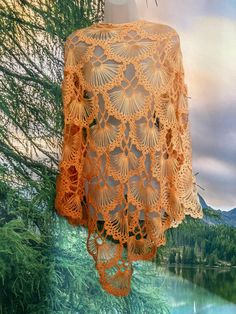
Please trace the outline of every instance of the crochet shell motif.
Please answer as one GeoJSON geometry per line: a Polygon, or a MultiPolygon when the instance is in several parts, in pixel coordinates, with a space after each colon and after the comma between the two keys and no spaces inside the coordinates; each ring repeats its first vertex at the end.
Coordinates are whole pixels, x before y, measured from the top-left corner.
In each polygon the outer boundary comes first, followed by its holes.
{"type": "Polygon", "coordinates": [[[180,224],[188,214],[195,218],[203,218],[203,211],[198,199],[196,181],[192,171],[192,150],[189,118],[187,86],[184,81],[184,73],[179,35],[172,27],[143,20],[139,20],[129,23],[118,24],[106,23],[99,23],[74,31],[67,39],[65,45],[65,54],[64,77],[62,84],[64,123],[64,134],[61,159],[59,163],[59,173],[56,180],[56,192],[55,207],[58,214],[65,217],[69,223],[75,226],[81,225],[88,228],[87,249],[94,259],[101,285],[105,291],[116,296],[124,296],[129,295],[133,270],[132,262],[138,260],[149,260],[154,258],[158,247],[166,243],[165,231],[180,224]]]}

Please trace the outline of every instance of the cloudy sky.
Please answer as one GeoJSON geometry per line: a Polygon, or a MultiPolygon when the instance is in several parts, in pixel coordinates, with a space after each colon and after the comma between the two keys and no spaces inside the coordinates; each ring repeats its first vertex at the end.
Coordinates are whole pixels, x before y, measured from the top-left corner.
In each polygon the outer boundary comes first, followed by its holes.
{"type": "Polygon", "coordinates": [[[155,0],[148,0],[148,10],[143,0],[136,0],[140,9],[140,18],[170,25],[177,31],[180,37],[185,71],[185,80],[188,86],[189,98],[190,125],[192,138],[193,173],[200,172],[197,176],[198,190],[208,204],[216,209],[229,210],[236,207],[236,87],[236,0],[167,0],[158,0],[159,6],[155,6],[155,0]]]}

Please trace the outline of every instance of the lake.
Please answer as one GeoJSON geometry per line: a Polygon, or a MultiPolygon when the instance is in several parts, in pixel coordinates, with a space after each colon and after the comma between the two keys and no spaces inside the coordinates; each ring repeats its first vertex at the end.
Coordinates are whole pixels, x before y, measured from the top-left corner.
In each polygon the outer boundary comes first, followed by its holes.
{"type": "MultiPolygon", "coordinates": [[[[131,283],[131,290],[128,296],[119,298],[109,294],[101,288],[98,278],[98,274],[95,268],[93,259],[88,253],[86,249],[87,234],[82,228],[78,230],[66,225],[64,232],[60,232],[61,237],[58,243],[60,250],[53,251],[60,266],[60,261],[63,261],[63,265],[76,266],[76,270],[73,276],[67,280],[74,280],[76,289],[72,291],[68,291],[66,282],[61,286],[59,281],[59,286],[54,286],[54,280],[45,289],[56,291],[55,298],[60,305],[66,303],[66,307],[71,308],[71,312],[65,311],[60,311],[59,313],[88,314],[202,314],[236,314],[236,268],[183,267],[172,267],[156,266],[155,262],[147,261],[137,261],[133,262],[133,273],[131,283]],[[60,253],[65,249],[71,253],[67,256],[60,253]]],[[[68,278],[67,269],[62,266],[62,271],[66,272],[66,278],[68,278]]],[[[59,274],[62,279],[64,274],[59,274]]],[[[57,312],[46,312],[52,314],[57,312]]]]}
{"type": "Polygon", "coordinates": [[[236,268],[215,268],[193,267],[162,267],[158,266],[155,271],[152,266],[148,268],[143,263],[138,266],[138,272],[142,272],[144,277],[154,276],[153,281],[154,289],[157,287],[161,288],[162,293],[168,304],[171,314],[235,314],[236,312],[236,268]]]}

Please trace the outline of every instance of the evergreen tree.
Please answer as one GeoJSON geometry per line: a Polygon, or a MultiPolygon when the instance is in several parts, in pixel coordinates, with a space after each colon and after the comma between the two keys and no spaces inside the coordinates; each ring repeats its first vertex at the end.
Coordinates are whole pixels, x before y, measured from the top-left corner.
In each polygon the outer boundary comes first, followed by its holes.
{"type": "Polygon", "coordinates": [[[213,253],[209,255],[208,260],[208,265],[211,266],[215,266],[216,264],[216,258],[215,253],[214,255],[213,253]]]}
{"type": "Polygon", "coordinates": [[[196,257],[199,255],[199,248],[198,243],[199,242],[195,241],[194,248],[194,253],[196,257]]]}
{"type": "Polygon", "coordinates": [[[184,245],[183,249],[182,258],[182,262],[183,264],[187,264],[188,260],[188,256],[187,255],[188,253],[186,248],[184,245]]]}
{"type": "Polygon", "coordinates": [[[189,259],[188,260],[189,264],[195,264],[196,262],[196,256],[194,250],[194,249],[192,246],[189,250],[189,259]]]}
{"type": "Polygon", "coordinates": [[[173,264],[177,261],[175,260],[176,258],[176,253],[173,251],[171,251],[169,255],[169,260],[168,258],[169,264],[173,264]]]}
{"type": "MultiPolygon", "coordinates": [[[[73,31],[90,25],[103,19],[104,0],[33,0],[2,0],[0,13],[1,21],[0,30],[1,40],[0,53],[1,57],[0,72],[0,118],[1,122],[0,133],[0,252],[0,313],[91,313],[95,311],[107,313],[113,308],[118,313],[125,313],[127,306],[133,313],[139,308],[147,307],[146,294],[142,294],[134,284],[132,297],[123,302],[114,302],[114,298],[104,293],[97,279],[97,273],[92,260],[86,249],[86,231],[81,227],[73,227],[55,213],[54,205],[55,193],[55,180],[58,173],[58,164],[62,141],[63,125],[63,109],[61,95],[61,85],[63,77],[64,53],[65,40],[73,31]],[[94,302],[90,302],[92,296],[94,302]]],[[[154,293],[148,306],[151,314],[157,308],[164,312],[164,305],[154,293]]]]}
{"type": "Polygon", "coordinates": [[[236,266],[236,256],[233,256],[231,260],[231,264],[232,266],[236,266]]]}
{"type": "MultiPolygon", "coordinates": [[[[187,223],[183,223],[177,228],[172,230],[171,239],[172,237],[172,243],[169,242],[169,235],[167,230],[167,246],[177,251],[180,246],[179,244],[181,243],[182,250],[182,263],[185,264],[192,263],[190,264],[203,263],[209,264],[209,257],[212,253],[215,257],[217,264],[219,264],[221,260],[230,263],[236,254],[236,228],[226,225],[209,225],[202,221],[201,220],[197,221],[191,218],[189,218],[187,223]],[[190,252],[190,247],[194,247],[194,255],[191,249],[190,252]]],[[[205,209],[203,213],[215,217],[215,210],[205,209]]]]}
{"type": "Polygon", "coordinates": [[[176,262],[177,264],[181,264],[181,257],[180,252],[177,253],[176,262]]]}
{"type": "Polygon", "coordinates": [[[206,256],[206,241],[204,238],[201,242],[201,247],[202,259],[204,260],[206,256]]]}

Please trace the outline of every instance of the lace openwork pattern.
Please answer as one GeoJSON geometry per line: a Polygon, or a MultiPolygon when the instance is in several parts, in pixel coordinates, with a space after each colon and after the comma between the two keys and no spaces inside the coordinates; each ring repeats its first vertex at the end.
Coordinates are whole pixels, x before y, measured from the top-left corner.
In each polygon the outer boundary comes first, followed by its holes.
{"type": "Polygon", "coordinates": [[[158,247],[166,243],[165,231],[172,227],[177,227],[187,215],[197,218],[203,218],[203,211],[198,199],[196,181],[192,171],[192,148],[189,122],[188,93],[184,78],[183,60],[178,32],[168,25],[140,20],[132,23],[116,24],[107,23],[95,24],[75,31],[68,37],[64,46],[65,50],[64,78],[62,84],[64,123],[64,135],[61,159],[59,163],[59,173],[56,180],[56,192],[55,207],[59,215],[63,216],[74,226],[82,225],[88,229],[87,248],[94,260],[102,287],[108,292],[116,296],[124,296],[129,294],[133,269],[132,261],[154,259],[158,247]]]}

